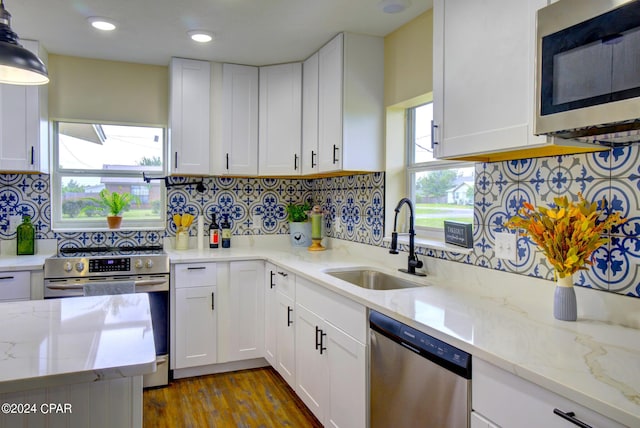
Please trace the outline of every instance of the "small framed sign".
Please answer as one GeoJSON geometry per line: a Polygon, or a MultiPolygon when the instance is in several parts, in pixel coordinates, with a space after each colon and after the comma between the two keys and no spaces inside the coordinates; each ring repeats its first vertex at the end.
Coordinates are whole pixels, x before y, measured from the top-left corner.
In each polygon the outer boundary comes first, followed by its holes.
{"type": "Polygon", "coordinates": [[[467,248],[472,248],[473,246],[472,224],[449,221],[444,221],[445,242],[467,248]]]}

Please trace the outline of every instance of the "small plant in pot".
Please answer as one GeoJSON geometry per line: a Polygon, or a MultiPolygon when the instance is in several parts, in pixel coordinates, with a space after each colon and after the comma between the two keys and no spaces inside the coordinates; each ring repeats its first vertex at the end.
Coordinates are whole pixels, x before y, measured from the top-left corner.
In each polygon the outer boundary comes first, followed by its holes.
{"type": "Polygon", "coordinates": [[[311,205],[308,201],[302,204],[289,204],[286,208],[290,229],[291,243],[293,247],[309,247],[311,244],[311,224],[307,213],[311,210],[311,205]]]}
{"type": "Polygon", "coordinates": [[[113,192],[105,188],[98,193],[99,197],[93,198],[94,197],[85,198],[93,204],[83,208],[83,211],[94,211],[97,209],[102,209],[103,213],[107,216],[107,222],[110,229],[119,229],[122,219],[122,213],[126,210],[128,210],[132,203],[138,203],[138,198],[130,193],[126,192],[113,192]]]}

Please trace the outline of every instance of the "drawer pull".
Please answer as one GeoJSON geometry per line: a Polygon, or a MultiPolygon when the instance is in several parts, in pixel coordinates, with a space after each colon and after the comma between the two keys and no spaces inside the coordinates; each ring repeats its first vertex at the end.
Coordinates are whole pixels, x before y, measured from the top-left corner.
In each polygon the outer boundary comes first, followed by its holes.
{"type": "Polygon", "coordinates": [[[12,276],[3,276],[5,277],[0,277],[0,280],[12,280],[15,278],[12,276]]]}
{"type": "Polygon", "coordinates": [[[188,267],[187,270],[203,270],[207,268],[204,266],[200,266],[198,267],[188,267]]]}
{"type": "Polygon", "coordinates": [[[575,417],[575,413],[573,412],[564,412],[556,408],[554,408],[553,413],[581,428],[592,428],[591,426],[581,421],[575,417]]]}
{"type": "Polygon", "coordinates": [[[278,274],[282,276],[283,277],[288,277],[288,274],[284,272],[278,271],[278,274]]]}

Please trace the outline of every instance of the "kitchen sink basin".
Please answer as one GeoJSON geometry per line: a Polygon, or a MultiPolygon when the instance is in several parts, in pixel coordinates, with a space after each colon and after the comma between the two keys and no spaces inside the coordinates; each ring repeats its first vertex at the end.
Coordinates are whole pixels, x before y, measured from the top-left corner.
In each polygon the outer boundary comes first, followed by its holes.
{"type": "Polygon", "coordinates": [[[393,290],[419,287],[422,285],[417,283],[376,270],[367,268],[358,268],[356,269],[332,270],[325,271],[326,274],[345,281],[362,288],[373,290],[393,290]]]}

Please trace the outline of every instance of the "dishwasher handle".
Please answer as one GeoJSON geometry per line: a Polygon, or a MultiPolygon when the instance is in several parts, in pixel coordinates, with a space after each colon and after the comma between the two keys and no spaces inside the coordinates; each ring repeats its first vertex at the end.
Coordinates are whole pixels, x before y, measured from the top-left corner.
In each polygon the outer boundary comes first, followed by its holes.
{"type": "Polygon", "coordinates": [[[402,323],[374,310],[370,311],[369,320],[371,330],[377,332],[395,342],[399,345],[466,379],[471,379],[471,354],[461,350],[438,339],[402,323]]]}

